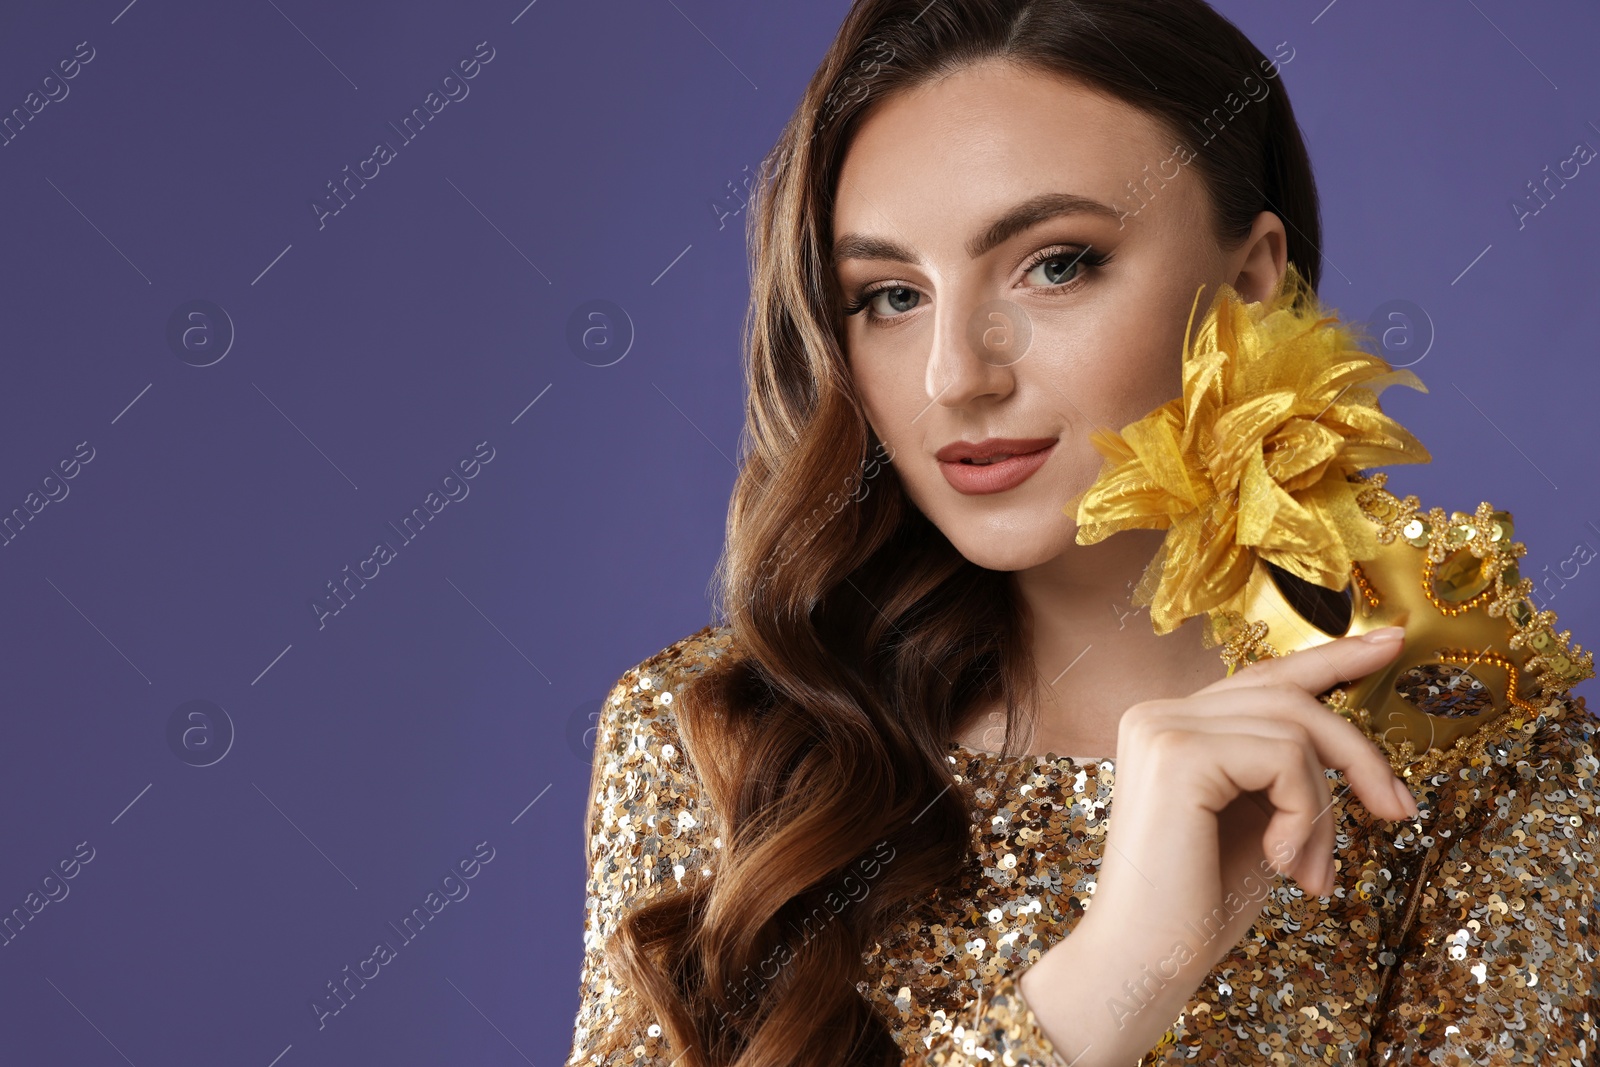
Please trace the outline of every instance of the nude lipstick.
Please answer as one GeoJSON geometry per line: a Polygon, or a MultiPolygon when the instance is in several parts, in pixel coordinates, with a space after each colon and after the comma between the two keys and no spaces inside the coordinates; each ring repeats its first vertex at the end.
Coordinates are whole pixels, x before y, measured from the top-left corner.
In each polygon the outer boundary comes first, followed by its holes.
{"type": "Polygon", "coordinates": [[[1058,441],[1053,438],[1019,439],[990,438],[977,442],[954,442],[942,448],[935,454],[944,477],[957,491],[971,495],[1000,493],[1018,486],[1042,466],[1058,441]]]}

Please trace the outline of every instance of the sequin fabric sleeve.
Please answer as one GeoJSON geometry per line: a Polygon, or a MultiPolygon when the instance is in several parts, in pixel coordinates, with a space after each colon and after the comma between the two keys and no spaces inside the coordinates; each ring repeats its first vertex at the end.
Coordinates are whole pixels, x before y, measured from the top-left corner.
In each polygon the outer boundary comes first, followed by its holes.
{"type": "Polygon", "coordinates": [[[1600,813],[1597,809],[1597,722],[1580,700],[1563,699],[1554,722],[1529,721],[1517,737],[1450,773],[1432,776],[1419,791],[1434,810],[1433,838],[1408,919],[1397,933],[1392,966],[1374,1014],[1371,1064],[1600,1064],[1596,1041],[1600,1033],[1600,918],[1596,898],[1600,849],[1600,813]]]}
{"type": "Polygon", "coordinates": [[[669,1064],[673,1058],[661,1028],[653,1019],[637,1022],[624,1010],[629,994],[620,987],[607,962],[603,946],[625,912],[653,896],[709,874],[715,842],[708,829],[709,812],[678,737],[672,705],[687,678],[681,669],[683,657],[696,651],[687,638],[624,673],[604,700],[595,730],[594,755],[585,828],[588,869],[579,1003],[568,1065],[669,1064]]]}
{"type": "Polygon", "coordinates": [[[1020,974],[1006,974],[981,993],[974,1007],[962,1018],[934,1021],[928,1038],[934,1043],[926,1055],[906,1062],[917,1067],[992,1067],[995,1063],[1017,1067],[1068,1067],[1040,1026],[1019,990],[1020,974]]]}

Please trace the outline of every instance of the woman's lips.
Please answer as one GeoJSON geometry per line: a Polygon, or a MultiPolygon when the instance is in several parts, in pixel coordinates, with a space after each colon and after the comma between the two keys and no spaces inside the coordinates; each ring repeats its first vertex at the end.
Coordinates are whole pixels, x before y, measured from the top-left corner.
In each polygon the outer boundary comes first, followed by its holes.
{"type": "Polygon", "coordinates": [[[978,464],[960,461],[939,461],[939,467],[947,480],[957,491],[971,495],[998,493],[1011,489],[1023,482],[1043,465],[1057,442],[1031,452],[1015,454],[1006,459],[984,464],[978,464]]]}

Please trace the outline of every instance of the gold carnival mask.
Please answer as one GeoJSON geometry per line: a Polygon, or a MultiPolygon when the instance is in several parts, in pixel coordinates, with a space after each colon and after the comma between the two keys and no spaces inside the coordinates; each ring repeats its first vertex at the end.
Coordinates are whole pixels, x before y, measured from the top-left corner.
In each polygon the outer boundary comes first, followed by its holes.
{"type": "Polygon", "coordinates": [[[1149,605],[1154,631],[1166,634],[1194,615],[1207,615],[1206,643],[1220,646],[1231,673],[1239,665],[1395,624],[1407,629],[1402,652],[1387,668],[1328,693],[1323,700],[1382,745],[1397,766],[1446,750],[1494,719],[1517,728],[1577,682],[1593,676],[1592,659],[1528,599],[1534,584],[1520,575],[1510,515],[1481,502],[1474,514],[1420,509],[1416,496],[1396,497],[1385,488],[1386,475],[1358,473],[1365,468],[1431,459],[1416,438],[1378,408],[1377,393],[1392,384],[1426,390],[1416,376],[1362,350],[1356,332],[1323,307],[1292,263],[1277,291],[1266,301],[1246,304],[1230,286],[1222,285],[1198,330],[1184,336],[1183,395],[1116,433],[1101,429],[1090,438],[1107,461],[1095,483],[1064,510],[1078,521],[1077,542],[1088,545],[1129,527],[1169,530],[1135,593],[1134,604],[1149,605]]]}

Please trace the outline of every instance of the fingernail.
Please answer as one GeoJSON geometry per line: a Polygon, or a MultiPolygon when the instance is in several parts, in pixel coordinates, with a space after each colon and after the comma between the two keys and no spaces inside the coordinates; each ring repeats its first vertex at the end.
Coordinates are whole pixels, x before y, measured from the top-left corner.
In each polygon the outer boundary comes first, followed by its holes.
{"type": "Polygon", "coordinates": [[[1397,626],[1390,626],[1373,630],[1359,636],[1362,640],[1372,643],[1385,643],[1403,638],[1405,632],[1403,627],[1397,626]]]}
{"type": "Polygon", "coordinates": [[[1402,804],[1410,813],[1412,817],[1416,817],[1420,812],[1415,798],[1411,791],[1401,779],[1395,777],[1393,781],[1395,792],[1402,804]]]}

